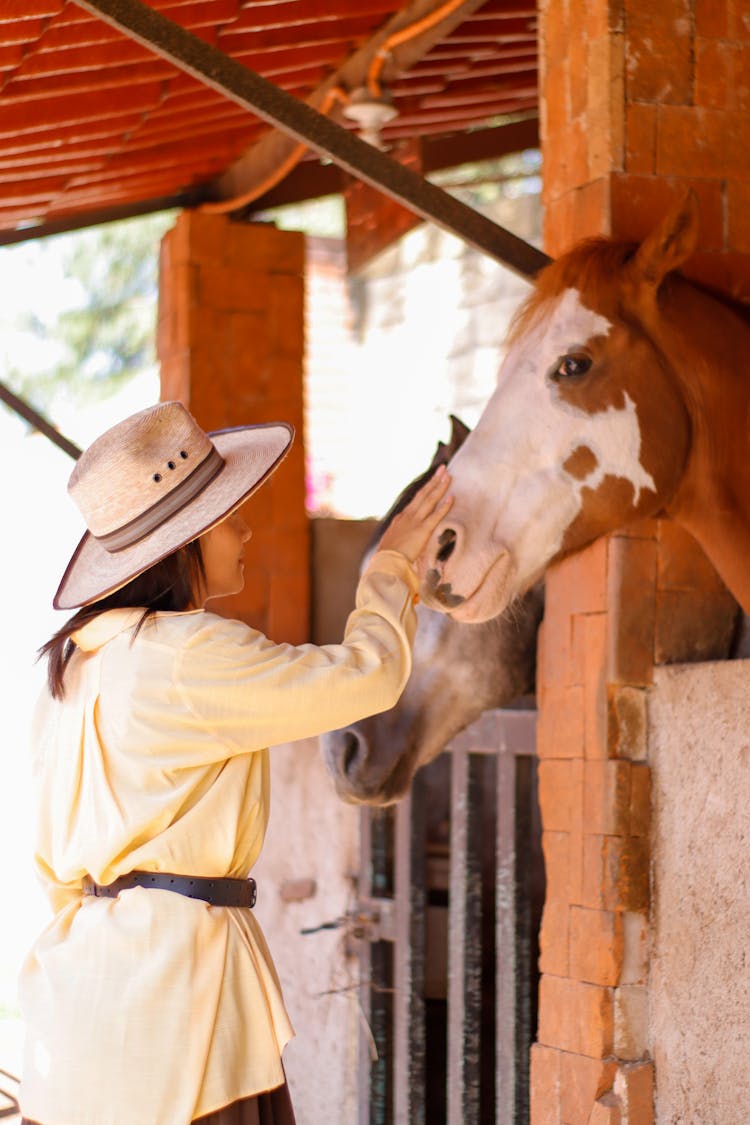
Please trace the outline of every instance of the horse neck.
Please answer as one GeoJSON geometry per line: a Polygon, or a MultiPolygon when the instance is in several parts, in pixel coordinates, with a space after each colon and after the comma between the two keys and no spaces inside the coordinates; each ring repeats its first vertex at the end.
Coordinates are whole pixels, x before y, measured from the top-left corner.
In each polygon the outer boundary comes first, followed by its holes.
{"type": "Polygon", "coordinates": [[[744,357],[750,357],[750,323],[726,304],[680,280],[673,288],[660,328],[654,332],[655,340],[679,382],[691,421],[691,447],[681,484],[666,509],[669,516],[679,522],[695,537],[734,596],[750,613],[750,430],[750,370],[745,367],[744,357]]]}

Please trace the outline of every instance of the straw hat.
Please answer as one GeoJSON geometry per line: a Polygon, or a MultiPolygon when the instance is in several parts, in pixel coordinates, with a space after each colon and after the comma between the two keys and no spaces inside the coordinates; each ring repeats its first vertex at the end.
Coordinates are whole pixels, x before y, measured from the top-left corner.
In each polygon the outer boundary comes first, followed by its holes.
{"type": "Polygon", "coordinates": [[[55,608],[70,609],[86,605],[118,589],[162,559],[216,525],[248,498],[278,466],[293,442],[294,428],[283,422],[229,429],[206,434],[180,402],[165,402],[139,412],[104,432],[80,457],[68,483],[68,491],[84,517],[88,529],[71,558],[53,601],[55,608]]]}

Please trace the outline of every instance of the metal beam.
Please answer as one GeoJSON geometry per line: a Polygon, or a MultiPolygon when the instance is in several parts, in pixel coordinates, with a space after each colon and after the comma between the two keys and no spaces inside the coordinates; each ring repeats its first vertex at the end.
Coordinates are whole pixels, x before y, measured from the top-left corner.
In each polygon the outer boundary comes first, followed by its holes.
{"type": "Polygon", "coordinates": [[[4,402],[7,406],[45,436],[66,453],[74,459],[78,459],[82,452],[80,448],[62,434],[38,412],[0,381],[0,401],[4,402]]]}
{"type": "MultiPolygon", "coordinates": [[[[486,0],[462,0],[459,6],[433,24],[436,8],[444,7],[441,0],[412,0],[381,27],[314,90],[304,101],[318,112],[334,86],[349,92],[366,85],[368,72],[394,35],[399,38],[408,29],[429,25],[425,30],[417,31],[388,50],[383,67],[383,76],[387,81],[407,70],[422,58],[439,39],[443,38],[481,6],[486,0]]],[[[268,181],[298,147],[297,142],[277,129],[269,132],[242,154],[213,184],[217,200],[231,200],[245,195],[268,181]]],[[[327,115],[340,122],[340,110],[335,105],[327,115]]]]}
{"type": "Polygon", "coordinates": [[[138,0],[74,0],[77,4],[127,34],[192,76],[337,163],[352,175],[371,184],[426,220],[437,224],[528,280],[551,260],[541,251],[501,227],[319,113],[138,0]]]}

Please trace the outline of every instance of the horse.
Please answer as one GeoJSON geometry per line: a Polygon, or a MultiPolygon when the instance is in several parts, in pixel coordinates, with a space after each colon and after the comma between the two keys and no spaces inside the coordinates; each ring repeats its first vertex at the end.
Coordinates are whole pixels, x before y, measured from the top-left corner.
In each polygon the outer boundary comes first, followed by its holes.
{"type": "Polygon", "coordinates": [[[697,243],[698,213],[692,192],[664,218],[639,245],[603,238],[584,241],[540,271],[531,294],[513,320],[498,383],[478,423],[451,462],[453,506],[431,541],[420,580],[423,603],[463,622],[483,622],[495,616],[538,581],[548,566],[606,534],[646,517],[666,516],[691,532],[745,612],[750,612],[750,451],[748,447],[750,320],[742,306],[675,272],[689,260],[697,243]]]}
{"type": "MultiPolygon", "coordinates": [[[[388,805],[405,795],[417,770],[437,756],[447,743],[485,710],[502,706],[534,691],[536,636],[543,609],[542,586],[535,586],[509,611],[476,626],[466,626],[420,604],[417,608],[418,625],[414,644],[411,675],[398,703],[388,711],[322,736],[321,745],[324,759],[339,796],[350,803],[388,805]]],[[[453,416],[450,442],[440,442],[428,470],[404,490],[379,525],[364,557],[366,562],[389,523],[436,470],[451,459],[470,431],[453,416]]]]}

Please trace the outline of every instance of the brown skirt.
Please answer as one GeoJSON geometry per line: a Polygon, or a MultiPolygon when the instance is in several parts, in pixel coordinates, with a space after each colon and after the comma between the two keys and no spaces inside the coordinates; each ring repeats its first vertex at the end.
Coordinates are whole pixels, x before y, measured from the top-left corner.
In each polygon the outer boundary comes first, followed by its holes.
{"type": "MultiPolygon", "coordinates": [[[[205,1116],[195,1119],[195,1125],[295,1125],[295,1117],[286,1081],[282,1086],[233,1103],[205,1116]]],[[[22,1118],[21,1125],[40,1125],[30,1119],[22,1118]]]]}

